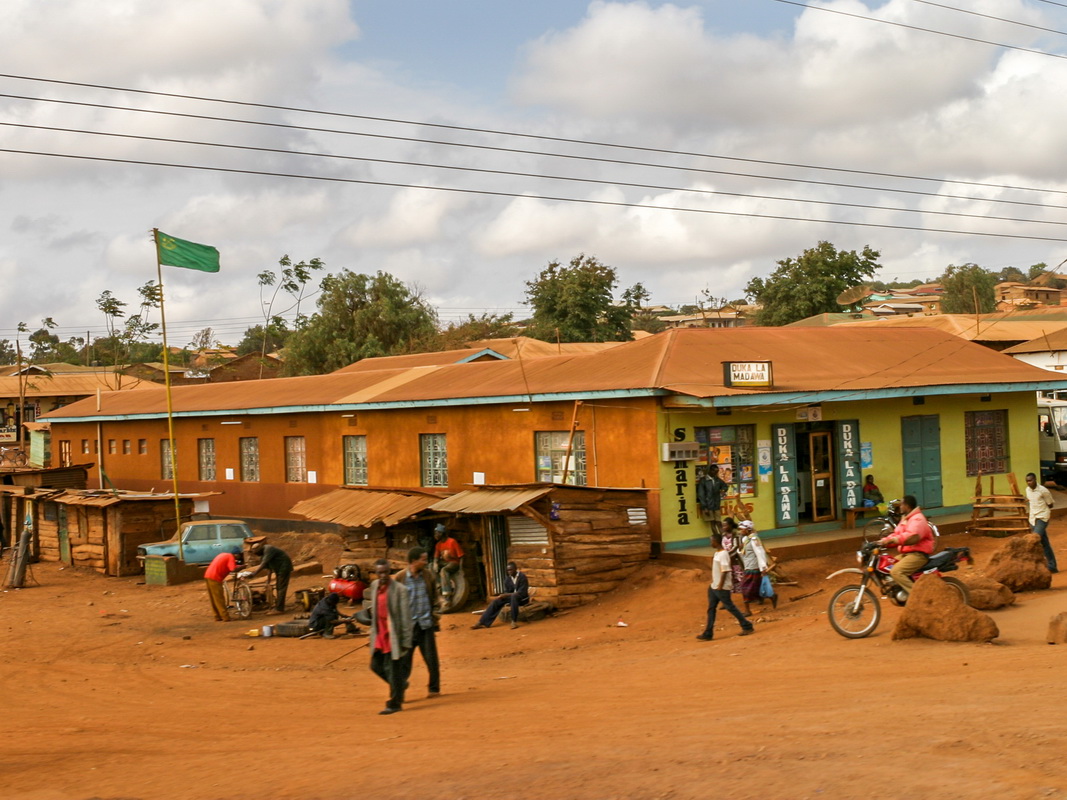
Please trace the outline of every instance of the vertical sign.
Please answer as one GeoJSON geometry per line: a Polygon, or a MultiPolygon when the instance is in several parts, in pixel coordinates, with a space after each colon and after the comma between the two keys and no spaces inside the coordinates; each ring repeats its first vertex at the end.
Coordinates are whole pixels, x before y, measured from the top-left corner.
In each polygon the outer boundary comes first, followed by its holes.
{"type": "Polygon", "coordinates": [[[795,426],[791,423],[772,424],[772,456],[775,479],[775,515],[777,527],[795,526],[798,521],[797,517],[799,496],[797,490],[795,437],[794,432],[795,426]]]}
{"type": "MultiPolygon", "coordinates": [[[[686,495],[690,483],[689,478],[689,462],[685,460],[674,461],[674,477],[677,524],[683,526],[691,524],[688,503],[686,495]]],[[[673,441],[682,442],[686,441],[686,428],[678,428],[673,431],[673,441]]]]}
{"type": "Polygon", "coordinates": [[[837,433],[837,456],[839,487],[838,495],[842,508],[854,508],[862,506],[862,484],[861,443],[859,439],[859,423],[855,420],[836,421],[837,433]]]}

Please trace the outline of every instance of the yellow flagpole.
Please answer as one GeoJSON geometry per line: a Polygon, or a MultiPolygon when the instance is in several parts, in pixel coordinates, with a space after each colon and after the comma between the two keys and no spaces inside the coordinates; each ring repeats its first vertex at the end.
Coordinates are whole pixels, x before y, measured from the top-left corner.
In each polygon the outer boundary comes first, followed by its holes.
{"type": "Polygon", "coordinates": [[[171,380],[169,368],[169,350],[167,338],[164,303],[164,291],[163,287],[159,238],[159,232],[157,228],[153,228],[153,238],[156,250],[157,260],[157,275],[159,287],[159,293],[163,347],[163,360],[167,413],[169,452],[175,510],[176,532],[178,536],[178,548],[179,559],[184,561],[183,545],[180,537],[181,523],[180,505],[178,483],[178,463],[173,421],[173,409],[171,389],[171,380]]]}

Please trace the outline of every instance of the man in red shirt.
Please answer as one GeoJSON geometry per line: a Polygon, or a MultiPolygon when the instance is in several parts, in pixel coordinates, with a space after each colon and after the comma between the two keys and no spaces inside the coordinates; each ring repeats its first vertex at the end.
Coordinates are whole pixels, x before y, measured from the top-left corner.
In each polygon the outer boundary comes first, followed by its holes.
{"type": "Polygon", "coordinates": [[[223,583],[230,574],[238,569],[243,563],[243,555],[240,549],[234,549],[234,551],[221,553],[212,560],[205,573],[205,581],[211,605],[217,621],[227,622],[231,621],[227,608],[223,583]]]}
{"type": "Polygon", "coordinates": [[[445,525],[440,523],[435,526],[434,535],[437,542],[434,551],[434,559],[437,564],[441,587],[441,592],[444,597],[450,597],[454,590],[455,577],[461,567],[461,562],[464,552],[459,544],[448,532],[445,525]]]}
{"type": "Polygon", "coordinates": [[[387,715],[402,711],[406,679],[404,657],[412,647],[413,633],[413,619],[410,607],[409,592],[405,586],[392,580],[389,562],[385,559],[379,559],[375,564],[376,580],[371,583],[370,595],[372,599],[370,632],[371,656],[370,669],[390,686],[390,696],[385,708],[378,714],[387,715]]]}
{"type": "Polygon", "coordinates": [[[879,541],[878,545],[899,547],[900,556],[890,571],[892,578],[903,588],[910,593],[914,586],[911,575],[922,568],[928,561],[934,550],[934,539],[933,532],[915,497],[907,494],[901,499],[901,510],[904,516],[892,533],[879,541]]]}

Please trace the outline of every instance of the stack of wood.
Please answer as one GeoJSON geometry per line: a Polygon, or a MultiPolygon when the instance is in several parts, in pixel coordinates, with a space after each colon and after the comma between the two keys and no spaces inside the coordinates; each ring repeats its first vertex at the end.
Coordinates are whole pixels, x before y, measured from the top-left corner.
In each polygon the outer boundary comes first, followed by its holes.
{"type": "Polygon", "coordinates": [[[971,534],[996,538],[1003,538],[1019,533],[1025,533],[1030,531],[1027,500],[1020,491],[1014,473],[1008,473],[1009,494],[997,494],[994,483],[994,476],[989,476],[989,492],[983,491],[983,475],[977,475],[972,519],[967,529],[971,534]]]}

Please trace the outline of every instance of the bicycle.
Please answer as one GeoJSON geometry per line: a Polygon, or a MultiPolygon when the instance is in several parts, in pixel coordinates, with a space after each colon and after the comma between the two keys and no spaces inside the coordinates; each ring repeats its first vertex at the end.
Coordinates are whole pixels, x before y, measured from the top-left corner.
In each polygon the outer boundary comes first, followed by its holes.
{"type": "Polygon", "coordinates": [[[275,600],[274,588],[270,576],[262,588],[258,586],[252,586],[239,570],[231,574],[225,585],[227,597],[227,606],[234,609],[235,616],[241,619],[249,619],[255,607],[264,608],[270,608],[274,606],[275,600]]]}
{"type": "Polygon", "coordinates": [[[16,447],[0,447],[0,465],[6,464],[12,466],[24,466],[28,463],[28,458],[25,451],[16,447]]]}

